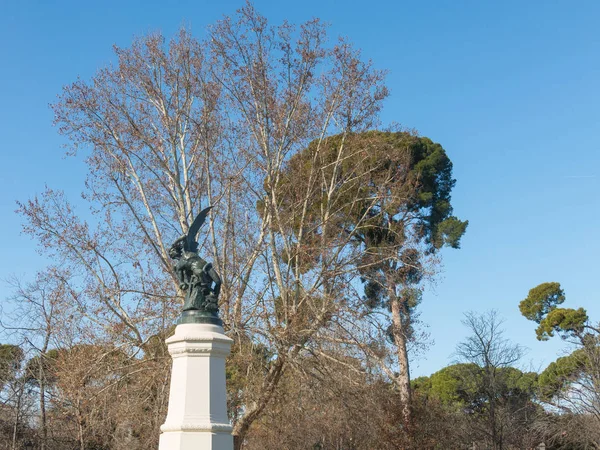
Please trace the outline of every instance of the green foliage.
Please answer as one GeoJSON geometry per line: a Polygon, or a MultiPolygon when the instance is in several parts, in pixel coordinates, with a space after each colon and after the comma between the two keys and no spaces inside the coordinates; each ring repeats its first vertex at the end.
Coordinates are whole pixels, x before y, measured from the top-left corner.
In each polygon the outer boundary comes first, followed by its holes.
{"type": "MultiPolygon", "coordinates": [[[[411,238],[424,243],[427,252],[432,253],[444,246],[457,248],[469,222],[452,217],[451,191],[455,184],[452,174],[452,164],[442,146],[424,137],[420,137],[404,132],[387,132],[372,131],[348,137],[344,145],[349,156],[344,160],[338,176],[341,181],[356,180],[356,184],[346,183],[346,201],[339,202],[347,207],[341,210],[339,216],[341,229],[354,229],[359,243],[364,245],[367,254],[381,256],[382,252],[393,255],[400,251],[401,266],[392,267],[388,265],[373,266],[365,279],[377,282],[377,272],[395,271],[397,282],[404,285],[416,284],[421,280],[420,253],[414,248],[405,248],[406,241],[411,238]]],[[[326,167],[334,161],[338,154],[341,136],[334,136],[326,141],[321,163],[326,167]]],[[[302,153],[297,157],[304,160],[304,166],[311,163],[316,144],[311,144],[307,150],[308,154],[302,153]]],[[[372,286],[366,286],[366,296],[374,302],[383,293],[372,286]]]]}
{"type": "Polygon", "coordinates": [[[556,308],[565,301],[565,295],[558,282],[550,282],[548,283],[543,283],[530,290],[527,298],[521,301],[519,307],[523,316],[539,324],[536,333],[538,340],[547,340],[557,332],[564,337],[575,335],[580,335],[583,331],[588,318],[586,310],[582,308],[575,309],[567,308],[556,308]]]}
{"type": "Polygon", "coordinates": [[[537,374],[532,372],[524,372],[512,367],[497,368],[495,373],[493,391],[490,388],[485,370],[472,363],[459,363],[444,368],[428,377],[421,377],[413,381],[412,386],[415,391],[432,397],[448,405],[458,407],[474,413],[483,411],[486,407],[490,395],[494,395],[496,399],[502,404],[515,406],[528,404],[532,399],[537,388],[537,374]]]}
{"type": "Polygon", "coordinates": [[[540,396],[542,400],[548,401],[559,394],[568,390],[572,382],[576,381],[585,370],[589,363],[588,355],[584,349],[578,349],[567,356],[558,358],[555,362],[550,363],[548,367],[540,374],[539,379],[540,396]]]}
{"type": "Polygon", "coordinates": [[[560,284],[556,282],[549,282],[538,285],[530,290],[527,297],[520,302],[519,308],[523,316],[530,320],[540,323],[546,314],[558,305],[563,303],[565,299],[564,291],[560,288],[560,284]]]}
{"type": "Polygon", "coordinates": [[[5,385],[8,381],[13,380],[16,376],[22,365],[24,358],[24,352],[19,346],[10,344],[0,344],[0,388],[5,385]]]}
{"type": "Polygon", "coordinates": [[[506,385],[511,391],[511,395],[517,393],[527,395],[529,398],[535,392],[538,381],[538,374],[534,372],[523,372],[515,368],[510,367],[508,368],[502,369],[507,378],[506,385]]]}
{"type": "Polygon", "coordinates": [[[564,332],[564,337],[569,333],[574,334],[578,334],[582,332],[587,321],[588,317],[585,309],[581,308],[576,309],[557,308],[549,312],[545,318],[541,321],[539,326],[536,330],[537,338],[540,340],[546,340],[553,336],[555,331],[560,332],[564,332]]]}
{"type": "Polygon", "coordinates": [[[42,355],[37,355],[27,361],[25,368],[25,376],[27,382],[34,385],[39,385],[40,369],[45,378],[44,381],[51,384],[56,382],[55,364],[59,354],[59,350],[53,349],[42,355]],[[40,364],[43,366],[40,368],[40,364]]]}
{"type": "Polygon", "coordinates": [[[327,219],[329,233],[345,236],[349,233],[353,236],[352,242],[364,251],[359,263],[367,308],[388,308],[390,282],[401,287],[400,293],[408,308],[415,307],[421,297],[416,287],[423,277],[422,252],[434,253],[444,246],[459,248],[460,240],[468,224],[452,215],[451,191],[455,184],[452,174],[452,164],[443,147],[427,138],[404,132],[369,131],[364,133],[331,136],[322,141],[312,141],[305,150],[296,154],[288,161],[276,188],[283,191],[280,215],[287,218],[289,227],[297,232],[304,225],[303,244],[293,255],[282,254],[282,259],[302,273],[318,264],[323,207],[329,202],[334,204],[334,214],[327,219]],[[337,188],[334,199],[327,196],[331,184],[320,180],[333,180],[337,188]],[[312,198],[304,213],[304,197],[312,198]]]}
{"type": "MultiPolygon", "coordinates": [[[[451,191],[455,184],[452,174],[452,164],[441,145],[427,138],[415,136],[405,132],[389,133],[372,131],[365,134],[364,138],[368,139],[367,148],[374,166],[368,168],[372,173],[370,186],[373,191],[380,189],[389,191],[391,195],[386,197],[375,213],[382,213],[379,218],[371,223],[371,228],[364,231],[380,238],[370,240],[370,244],[376,246],[400,243],[393,226],[401,222],[396,215],[409,212],[410,220],[416,219],[415,231],[428,245],[431,252],[445,245],[458,247],[460,238],[466,229],[467,222],[462,222],[452,216],[451,191]]],[[[406,224],[402,224],[401,231],[409,231],[406,224]]],[[[362,143],[359,139],[358,146],[362,143]]]]}
{"type": "Polygon", "coordinates": [[[565,294],[558,283],[544,283],[530,290],[528,297],[520,303],[520,310],[525,317],[538,323],[536,333],[538,340],[547,340],[557,332],[563,339],[570,338],[580,346],[569,355],[559,358],[550,364],[539,376],[539,399],[568,409],[572,406],[574,411],[585,411],[595,415],[598,411],[597,406],[600,402],[600,395],[598,389],[600,377],[600,328],[589,323],[589,318],[584,308],[558,308],[565,301],[565,294]]]}
{"type": "Polygon", "coordinates": [[[438,225],[435,236],[433,237],[436,249],[444,245],[457,249],[460,248],[460,239],[465,232],[469,221],[460,221],[457,217],[451,216],[446,219],[438,225]]]}
{"type": "Polygon", "coordinates": [[[416,378],[411,381],[411,387],[414,392],[427,393],[431,392],[431,377],[422,376],[416,378]]]}
{"type": "Polygon", "coordinates": [[[474,364],[469,363],[465,364],[457,364],[446,367],[435,373],[431,377],[431,394],[444,403],[451,404],[457,404],[464,406],[475,401],[480,395],[477,382],[481,375],[481,369],[474,364]]]}
{"type": "MultiPolygon", "coordinates": [[[[429,245],[430,252],[445,245],[457,247],[467,224],[452,216],[451,191],[456,181],[452,177],[452,164],[441,145],[427,138],[415,136],[406,132],[390,132],[371,131],[344,137],[340,135],[330,137],[321,143],[314,141],[303,151],[293,156],[288,163],[279,187],[286,190],[287,209],[292,210],[296,201],[312,189],[312,198],[316,200],[310,205],[309,216],[318,214],[324,199],[323,188],[317,183],[309,185],[309,174],[316,168],[323,173],[323,179],[330,179],[334,174],[339,186],[344,186],[337,202],[340,206],[336,216],[340,228],[346,229],[361,222],[367,213],[366,223],[361,223],[360,232],[361,241],[368,247],[377,247],[391,244],[402,245],[409,231],[413,231],[429,245]],[[346,157],[336,166],[342,140],[346,157]],[[409,222],[414,228],[410,230],[405,229],[409,222]]],[[[296,215],[295,227],[299,225],[300,216],[296,215]]]]}

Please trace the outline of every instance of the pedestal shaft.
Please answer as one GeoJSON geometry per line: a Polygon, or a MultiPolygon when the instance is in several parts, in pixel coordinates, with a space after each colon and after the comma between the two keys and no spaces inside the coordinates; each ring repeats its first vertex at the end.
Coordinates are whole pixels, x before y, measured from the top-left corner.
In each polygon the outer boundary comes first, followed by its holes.
{"type": "Polygon", "coordinates": [[[168,413],[165,423],[161,427],[159,450],[232,450],[233,444],[226,406],[225,369],[225,358],[229,354],[232,340],[223,334],[223,330],[219,325],[188,323],[177,325],[175,335],[166,340],[169,351],[173,358],[168,413]]]}

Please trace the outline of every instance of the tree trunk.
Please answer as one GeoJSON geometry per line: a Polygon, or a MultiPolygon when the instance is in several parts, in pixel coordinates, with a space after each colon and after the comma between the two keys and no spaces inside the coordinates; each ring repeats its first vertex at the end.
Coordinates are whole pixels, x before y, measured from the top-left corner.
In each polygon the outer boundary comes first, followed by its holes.
{"type": "Polygon", "coordinates": [[[502,450],[502,436],[498,432],[496,413],[496,397],[495,378],[494,369],[490,367],[489,363],[486,360],[486,376],[488,379],[488,385],[487,389],[488,393],[489,411],[489,425],[492,438],[492,448],[495,450],[502,450]]]}
{"type": "Polygon", "coordinates": [[[252,410],[251,412],[240,419],[234,428],[233,433],[233,450],[241,450],[242,448],[245,437],[251,425],[254,421],[260,414],[264,408],[264,405],[260,410],[256,409],[252,410]]]}
{"type": "Polygon", "coordinates": [[[401,300],[394,296],[390,296],[392,315],[392,333],[397,349],[399,372],[396,382],[402,404],[402,416],[405,427],[409,428],[411,421],[411,398],[410,379],[408,355],[407,351],[405,327],[401,312],[401,300]]]}
{"type": "Polygon", "coordinates": [[[15,420],[13,428],[12,443],[12,449],[14,450],[18,449],[17,448],[16,444],[17,438],[18,427],[20,419],[21,395],[21,392],[19,392],[17,398],[17,405],[16,409],[15,420]]]}
{"type": "Polygon", "coordinates": [[[17,417],[14,424],[13,428],[12,443],[12,450],[16,450],[16,438],[17,434],[18,416],[18,411],[17,413],[17,417]]]}
{"type": "Polygon", "coordinates": [[[264,395],[260,396],[260,402],[254,405],[236,424],[233,430],[234,446],[234,450],[241,450],[245,437],[251,425],[261,414],[271,399],[282,375],[284,370],[285,364],[284,358],[280,356],[276,361],[265,378],[263,385],[263,389],[264,395]]]}
{"type": "Polygon", "coordinates": [[[241,450],[244,437],[240,435],[233,435],[233,450],[241,450]]]}
{"type": "Polygon", "coordinates": [[[492,435],[492,444],[494,449],[497,450],[501,447],[498,446],[498,441],[496,425],[495,410],[495,404],[494,399],[490,399],[490,410],[489,419],[490,425],[489,423],[491,433],[492,435]]]}
{"type": "Polygon", "coordinates": [[[46,376],[45,371],[45,357],[48,347],[50,336],[49,330],[46,334],[43,346],[40,352],[38,372],[38,380],[40,392],[39,404],[40,410],[41,432],[41,437],[40,450],[45,450],[47,442],[47,424],[46,415],[45,392],[45,386],[46,388],[45,380],[46,376]]]}
{"type": "Polygon", "coordinates": [[[84,428],[83,426],[84,420],[81,413],[81,402],[78,398],[77,405],[77,413],[78,431],[78,435],[80,447],[80,450],[85,450],[84,432],[84,428]]]}
{"type": "MultiPolygon", "coordinates": [[[[45,377],[43,373],[43,369],[40,369],[41,374],[40,375],[39,385],[40,387],[40,397],[39,404],[40,408],[41,430],[41,437],[40,450],[45,450],[47,441],[47,427],[46,416],[45,393],[45,377]]],[[[40,360],[40,367],[42,364],[40,360]]]]}

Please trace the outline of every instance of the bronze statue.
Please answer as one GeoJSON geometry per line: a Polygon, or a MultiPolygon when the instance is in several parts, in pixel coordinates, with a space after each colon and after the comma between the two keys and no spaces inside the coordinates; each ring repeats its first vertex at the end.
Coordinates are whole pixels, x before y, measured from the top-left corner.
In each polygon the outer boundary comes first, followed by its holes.
{"type": "Polygon", "coordinates": [[[221,279],[211,264],[198,256],[198,244],[196,237],[200,228],[203,224],[211,207],[209,206],[200,212],[191,225],[187,234],[179,238],[174,242],[169,251],[170,257],[175,260],[174,270],[180,283],[180,287],[186,294],[180,323],[200,322],[219,323],[218,314],[218,300],[221,284],[221,279]]]}

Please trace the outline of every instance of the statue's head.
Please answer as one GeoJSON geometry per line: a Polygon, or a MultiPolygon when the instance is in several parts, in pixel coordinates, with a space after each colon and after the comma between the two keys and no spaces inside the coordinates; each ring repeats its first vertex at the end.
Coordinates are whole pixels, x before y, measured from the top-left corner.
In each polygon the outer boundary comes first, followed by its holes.
{"type": "Polygon", "coordinates": [[[169,255],[171,259],[180,259],[184,254],[184,252],[189,253],[197,253],[199,244],[195,241],[190,242],[189,237],[184,235],[176,240],[172,245],[169,250],[169,255]]]}
{"type": "Polygon", "coordinates": [[[169,250],[169,255],[171,259],[179,259],[183,255],[183,251],[185,250],[187,236],[183,236],[179,238],[172,244],[172,245],[169,250]]]}

